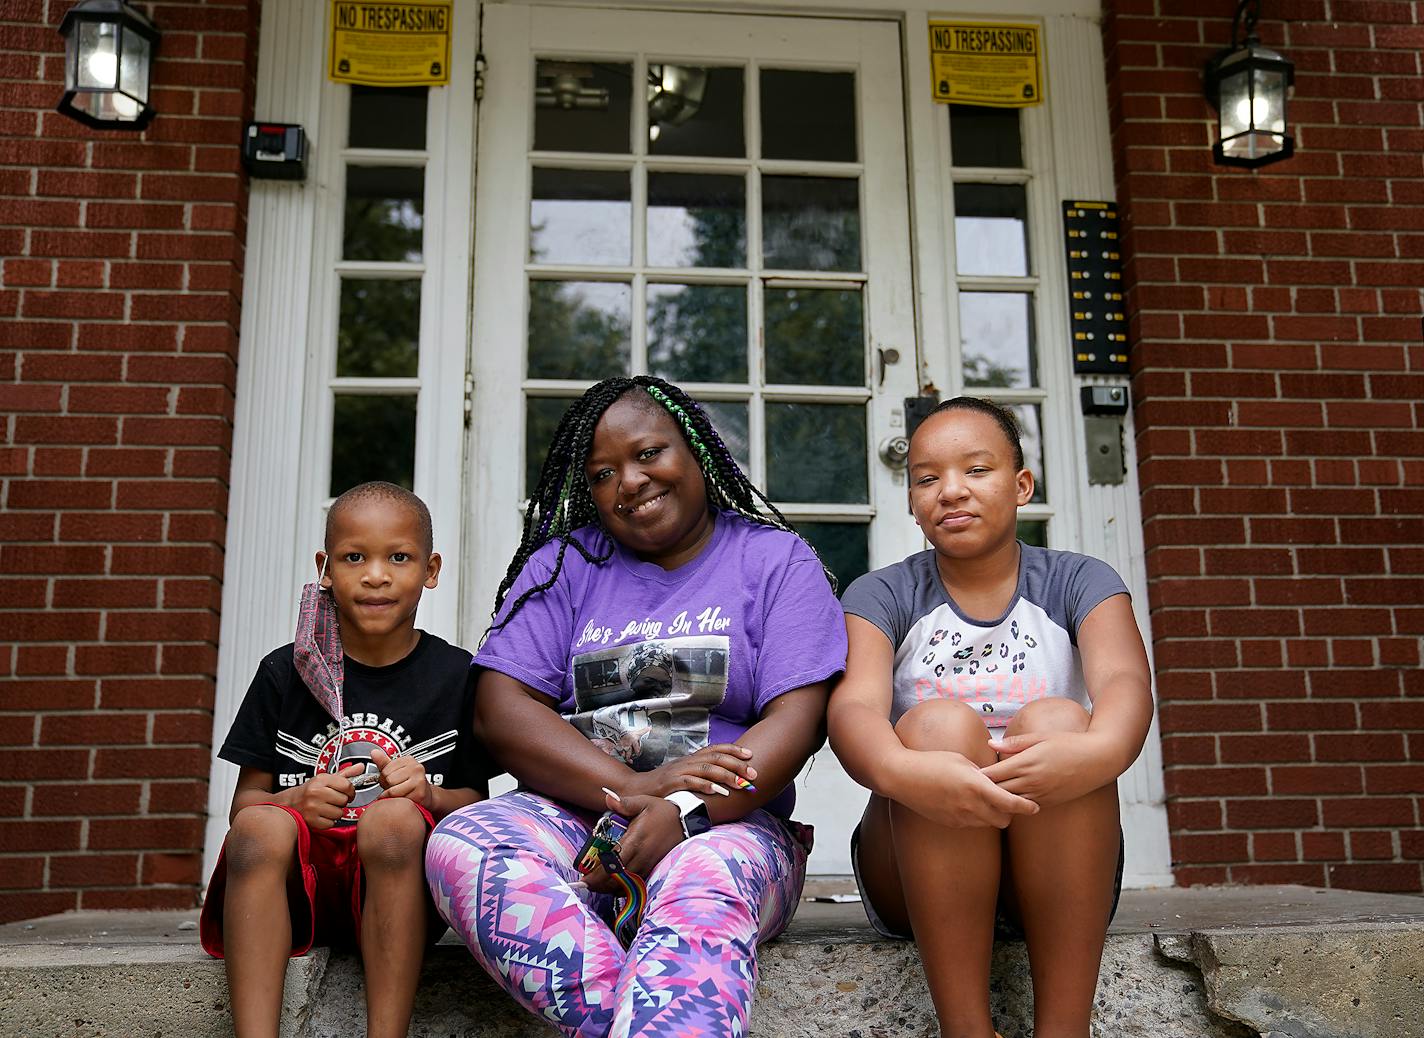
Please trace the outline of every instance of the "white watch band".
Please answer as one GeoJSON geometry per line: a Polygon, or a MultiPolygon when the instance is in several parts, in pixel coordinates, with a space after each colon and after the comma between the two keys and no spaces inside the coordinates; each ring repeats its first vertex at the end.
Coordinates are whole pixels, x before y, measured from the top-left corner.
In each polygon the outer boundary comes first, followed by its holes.
{"type": "Polygon", "coordinates": [[[674,804],[678,809],[680,817],[684,817],[704,804],[703,800],[693,792],[686,790],[679,790],[665,796],[664,799],[674,804]]]}

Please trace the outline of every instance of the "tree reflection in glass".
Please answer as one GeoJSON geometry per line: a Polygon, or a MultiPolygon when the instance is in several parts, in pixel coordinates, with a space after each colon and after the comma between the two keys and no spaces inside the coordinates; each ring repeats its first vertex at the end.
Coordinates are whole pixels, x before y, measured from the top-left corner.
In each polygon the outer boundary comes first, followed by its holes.
{"type": "Polygon", "coordinates": [[[1032,317],[1031,295],[1023,293],[975,292],[964,291],[959,294],[960,328],[964,385],[972,387],[1029,387],[1037,384],[1032,317]]]}
{"type": "Polygon", "coordinates": [[[864,329],[861,292],[857,289],[768,288],[764,295],[766,359],[766,378],[769,383],[823,385],[863,385],[865,377],[864,329]]]}
{"type": "Polygon", "coordinates": [[[419,262],[423,253],[423,190],[424,172],[421,168],[348,166],[344,210],[342,255],[345,260],[419,262]]]}
{"type": "Polygon", "coordinates": [[[799,502],[868,503],[868,485],[865,405],[767,402],[766,407],[767,480],[769,497],[774,501],[799,502]]]}
{"type": "Polygon", "coordinates": [[[671,266],[744,268],[746,247],[745,180],[740,176],[649,173],[648,178],[647,242],[647,261],[650,266],[665,267],[671,266]]]}
{"type": "Polygon", "coordinates": [[[417,377],[421,284],[419,279],[362,279],[348,278],[341,281],[337,338],[337,377],[417,377]]]}
{"type": "Polygon", "coordinates": [[[329,494],[334,497],[363,482],[381,479],[411,490],[413,486],[416,420],[416,397],[412,395],[338,395],[334,402],[333,437],[329,494]]]}
{"type": "Polygon", "coordinates": [[[869,570],[868,538],[869,526],[864,523],[799,521],[794,526],[814,546],[822,561],[835,575],[840,589],[844,590],[850,582],[869,570]]]}
{"type": "Polygon", "coordinates": [[[859,209],[859,183],[856,179],[789,176],[763,176],[762,181],[764,234],[763,250],[765,265],[770,268],[821,271],[857,271],[861,269],[861,251],[859,209]]]}
{"type": "Polygon", "coordinates": [[[528,370],[529,378],[580,379],[596,380],[630,371],[631,285],[619,282],[531,280],[529,285],[528,370]]]}
{"type": "Polygon", "coordinates": [[[693,285],[649,284],[648,289],[648,368],[651,373],[675,382],[747,382],[747,289],[741,285],[693,285]]]}

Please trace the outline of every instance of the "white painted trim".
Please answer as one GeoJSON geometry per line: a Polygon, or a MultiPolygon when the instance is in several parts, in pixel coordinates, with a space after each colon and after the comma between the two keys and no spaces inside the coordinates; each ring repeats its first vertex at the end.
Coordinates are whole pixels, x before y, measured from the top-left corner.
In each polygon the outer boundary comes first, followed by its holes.
{"type": "MultiPolygon", "coordinates": [[[[233,447],[213,734],[214,753],[224,740],[259,659],[289,639],[295,623],[297,577],[304,553],[294,535],[305,499],[295,451],[302,435],[304,369],[289,358],[293,341],[308,325],[312,294],[301,272],[311,268],[317,184],[252,180],[249,197],[246,262],[235,407],[233,447]]],[[[256,112],[259,117],[301,123],[320,154],[322,61],[310,56],[324,53],[325,4],[273,3],[263,7],[256,112]]],[[[210,778],[203,879],[210,874],[223,838],[238,769],[214,756],[210,778]]]]}
{"type": "MultiPolygon", "coordinates": [[[[1051,62],[1048,101],[1055,152],[1059,199],[1112,200],[1115,193],[1107,117],[1108,107],[1100,22],[1096,17],[1059,17],[1047,19],[1045,47],[1051,62]],[[1069,61],[1053,55],[1072,55],[1069,61]]],[[[1080,386],[1098,383],[1126,384],[1128,377],[1074,376],[1064,405],[1071,409],[1072,470],[1078,501],[1072,512],[1079,524],[1075,549],[1102,559],[1115,567],[1132,593],[1134,610],[1150,654],[1152,644],[1148,611],[1147,580],[1133,420],[1129,413],[1124,427],[1126,476],[1119,486],[1092,486],[1087,482],[1084,430],[1077,401],[1080,386]]],[[[1138,762],[1118,781],[1127,846],[1126,887],[1173,886],[1159,731],[1155,717],[1138,762]]],[[[1057,313],[1059,329],[1066,335],[1068,304],[1061,237],[1055,235],[1054,268],[1040,267],[1045,283],[1045,313],[1057,313]]],[[[1069,352],[1066,344],[1057,351],[1067,363],[1069,352]]],[[[1055,203],[1054,222],[1060,220],[1055,203]]]]}

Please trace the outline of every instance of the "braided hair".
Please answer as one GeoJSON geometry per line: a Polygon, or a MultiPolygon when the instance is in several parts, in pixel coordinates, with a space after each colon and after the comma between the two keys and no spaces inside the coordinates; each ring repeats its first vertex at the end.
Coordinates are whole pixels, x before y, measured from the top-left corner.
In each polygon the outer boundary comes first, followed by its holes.
{"type": "MultiPolygon", "coordinates": [[[[583,468],[591,451],[594,431],[600,419],[615,402],[631,392],[642,391],[649,403],[667,413],[676,425],[703,474],[710,506],[732,511],[751,523],[795,533],[794,528],[757,487],[746,477],[703,409],[683,390],[653,375],[611,377],[596,384],[566,410],[555,432],[525,516],[520,544],[498,589],[495,601],[496,613],[531,556],[544,545],[557,539],[559,546],[550,578],[525,590],[491,631],[508,623],[528,599],[554,586],[570,546],[588,562],[599,566],[613,555],[612,541],[601,555],[572,536],[574,531],[587,526],[602,526],[583,468]]],[[[833,591],[838,587],[834,575],[822,564],[833,591]]]]}

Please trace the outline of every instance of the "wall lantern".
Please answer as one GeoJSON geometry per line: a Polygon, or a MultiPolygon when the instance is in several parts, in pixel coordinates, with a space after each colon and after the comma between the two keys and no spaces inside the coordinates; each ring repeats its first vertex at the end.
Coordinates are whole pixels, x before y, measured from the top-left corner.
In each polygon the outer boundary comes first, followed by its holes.
{"type": "Polygon", "coordinates": [[[56,110],[94,128],[143,130],[156,113],[149,101],[151,67],[161,34],[150,19],[121,0],[81,0],[67,11],[58,30],[65,41],[65,92],[56,110]]]}
{"type": "Polygon", "coordinates": [[[1294,65],[1278,53],[1261,45],[1255,31],[1259,10],[1259,0],[1240,0],[1233,23],[1231,47],[1216,54],[1205,64],[1205,97],[1218,111],[1219,133],[1213,151],[1216,164],[1257,167],[1291,157],[1294,151],[1293,137],[1287,132],[1286,101],[1294,80],[1294,65]]]}

